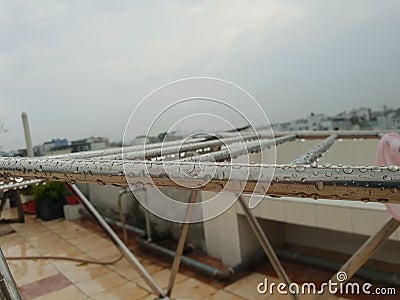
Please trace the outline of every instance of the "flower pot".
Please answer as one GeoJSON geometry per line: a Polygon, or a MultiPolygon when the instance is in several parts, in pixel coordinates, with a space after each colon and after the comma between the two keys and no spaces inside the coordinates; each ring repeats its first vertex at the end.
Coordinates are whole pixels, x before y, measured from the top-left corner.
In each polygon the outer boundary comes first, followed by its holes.
{"type": "Polygon", "coordinates": [[[65,200],[61,201],[36,201],[36,216],[41,219],[45,221],[54,220],[54,219],[63,218],[64,216],[64,212],[63,207],[65,203],[65,200]]]}

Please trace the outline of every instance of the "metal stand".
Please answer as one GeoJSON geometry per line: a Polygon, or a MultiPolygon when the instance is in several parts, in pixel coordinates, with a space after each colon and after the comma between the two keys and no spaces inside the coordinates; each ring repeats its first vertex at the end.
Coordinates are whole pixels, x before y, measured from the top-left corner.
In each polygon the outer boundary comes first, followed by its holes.
{"type": "Polygon", "coordinates": [[[20,196],[19,191],[15,190],[10,190],[4,193],[0,203],[0,216],[5,206],[7,199],[11,199],[11,198],[15,199],[15,201],[18,213],[18,217],[13,219],[1,219],[0,222],[5,223],[23,223],[25,222],[24,217],[24,213],[22,209],[21,197],[20,196]]]}
{"type": "Polygon", "coordinates": [[[187,236],[193,209],[193,205],[196,200],[198,192],[197,190],[192,190],[190,194],[189,205],[186,211],[185,220],[182,229],[181,235],[178,244],[175,257],[173,262],[167,290],[167,294],[168,298],[171,295],[175,280],[177,272],[178,272],[182,256],[182,254],[187,236]]]}
{"type": "MultiPolygon", "coordinates": [[[[347,282],[368,260],[387,240],[390,236],[399,226],[400,222],[393,218],[391,218],[377,233],[369,238],[348,260],[336,273],[330,280],[333,282],[338,284],[347,282]],[[344,281],[339,281],[336,275],[340,272],[346,272],[347,277],[344,281]]],[[[325,288],[324,293],[314,298],[320,300],[331,300],[338,298],[331,294],[325,288]]]]}
{"type": "MultiPolygon", "coordinates": [[[[269,259],[275,271],[281,280],[283,280],[288,287],[291,283],[290,280],[279,260],[273,248],[261,227],[258,221],[250,209],[246,204],[244,200],[240,194],[238,199],[240,204],[251,227],[263,249],[265,253],[269,259]]],[[[290,294],[292,299],[297,300],[297,296],[294,294],[290,294]]]]}
{"type": "Polygon", "coordinates": [[[162,299],[168,299],[163,291],[160,287],[139,261],[132,253],[126,245],[121,240],[86,197],[75,184],[71,185],[71,186],[74,191],[79,197],[85,207],[88,211],[95,219],[104,231],[119,250],[121,253],[128,261],[137,271],[141,278],[146,282],[153,292],[155,294],[162,299]]]}
{"type": "Polygon", "coordinates": [[[0,295],[1,299],[8,300],[23,300],[20,296],[19,291],[16,285],[8,266],[2,251],[0,247],[0,295]]]}

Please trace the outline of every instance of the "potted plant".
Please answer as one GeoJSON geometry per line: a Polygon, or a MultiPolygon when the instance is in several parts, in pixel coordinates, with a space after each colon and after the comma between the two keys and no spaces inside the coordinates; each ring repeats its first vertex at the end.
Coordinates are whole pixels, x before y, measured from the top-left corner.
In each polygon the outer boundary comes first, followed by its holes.
{"type": "Polygon", "coordinates": [[[63,182],[49,182],[45,184],[39,185],[34,187],[35,202],[36,208],[36,216],[46,221],[64,217],[63,207],[65,204],[65,197],[67,193],[67,190],[63,182]]]}
{"type": "Polygon", "coordinates": [[[34,191],[32,186],[30,185],[25,188],[20,190],[19,193],[20,191],[21,200],[23,203],[34,199],[34,191]]]}
{"type": "Polygon", "coordinates": [[[25,188],[20,190],[20,194],[23,212],[31,214],[36,214],[34,198],[34,187],[31,185],[30,185],[25,188]]]}

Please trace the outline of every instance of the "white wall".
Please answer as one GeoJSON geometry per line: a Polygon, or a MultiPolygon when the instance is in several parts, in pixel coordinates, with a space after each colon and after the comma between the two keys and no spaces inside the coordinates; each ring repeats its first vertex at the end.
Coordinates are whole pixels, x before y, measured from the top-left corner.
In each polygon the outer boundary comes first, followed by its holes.
{"type": "MultiPolygon", "coordinates": [[[[264,197],[262,202],[252,210],[256,216],[261,219],[278,221],[290,224],[306,226],[368,236],[374,234],[390,217],[383,204],[375,203],[364,203],[359,201],[323,200],[318,200],[284,197],[278,198],[264,197]]],[[[244,215],[241,209],[236,203],[228,212],[211,221],[205,222],[205,236],[210,255],[221,259],[226,264],[231,265],[238,262],[251,252],[258,249],[258,244],[254,242],[254,236],[241,228],[238,222],[238,215],[244,215]]],[[[339,140],[331,148],[318,162],[322,163],[328,162],[332,164],[375,165],[378,140],[339,140]]],[[[296,141],[277,146],[277,163],[282,164],[290,162],[320,141],[319,140],[300,142],[296,141]]],[[[302,231],[297,232],[297,238],[306,241],[309,237],[302,231]]],[[[400,241],[400,228],[389,239],[400,241]]],[[[292,235],[286,237],[290,239],[294,234],[292,229],[292,235]]],[[[325,242],[321,241],[321,246],[325,242]]]]}

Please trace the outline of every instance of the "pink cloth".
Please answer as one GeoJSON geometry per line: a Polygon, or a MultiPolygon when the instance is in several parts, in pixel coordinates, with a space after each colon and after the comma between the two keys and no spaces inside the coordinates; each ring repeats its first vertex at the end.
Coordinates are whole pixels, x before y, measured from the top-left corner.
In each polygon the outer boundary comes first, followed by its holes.
{"type": "MultiPolygon", "coordinates": [[[[400,166],[400,135],[396,133],[388,133],[383,135],[378,145],[378,165],[382,166],[386,166],[395,165],[400,166]]],[[[400,204],[386,204],[387,210],[392,216],[394,218],[400,221],[400,204]]]]}

